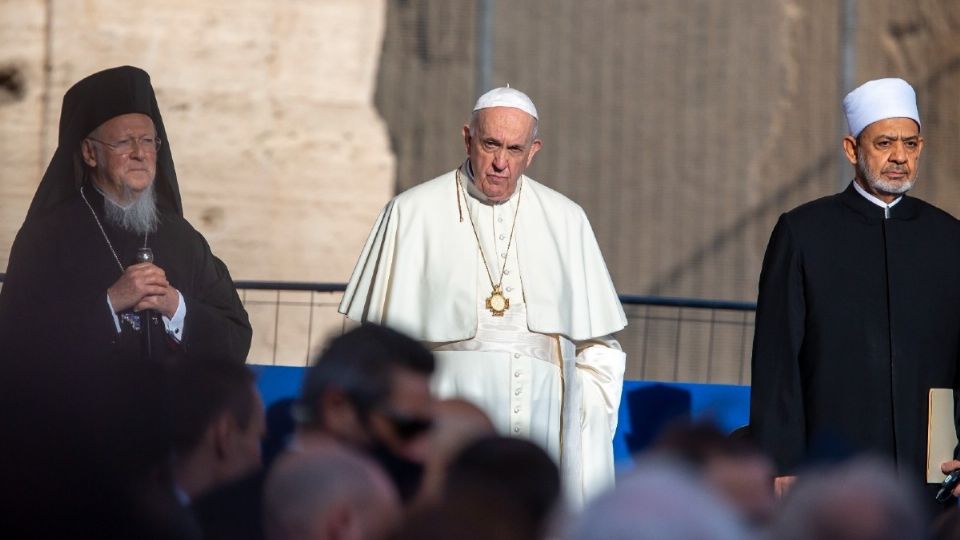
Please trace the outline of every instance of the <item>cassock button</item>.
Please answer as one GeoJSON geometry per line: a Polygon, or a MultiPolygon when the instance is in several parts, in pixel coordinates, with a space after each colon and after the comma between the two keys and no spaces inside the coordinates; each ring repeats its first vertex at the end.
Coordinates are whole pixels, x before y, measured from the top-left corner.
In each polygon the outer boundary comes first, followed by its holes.
{"type": "Polygon", "coordinates": [[[499,234],[499,239],[502,240],[506,239],[505,238],[505,235],[501,234],[500,236],[499,234]]]}
{"type": "Polygon", "coordinates": [[[514,409],[514,413],[518,413],[520,412],[520,408],[519,407],[515,407],[514,409]]]}
{"type": "Polygon", "coordinates": [[[501,258],[506,258],[507,254],[504,252],[505,253],[501,253],[501,258]]]}
{"type": "Polygon", "coordinates": [[[518,353],[514,353],[513,357],[519,359],[521,355],[518,353]]]}
{"type": "Polygon", "coordinates": [[[519,426],[515,426],[514,428],[514,432],[517,433],[519,433],[520,429],[519,426]]]}
{"type": "Polygon", "coordinates": [[[510,273],[510,271],[508,270],[504,270],[504,274],[507,275],[511,274],[510,273]]]}
{"type": "Polygon", "coordinates": [[[519,389],[518,389],[514,392],[515,396],[519,396],[521,394],[521,390],[519,389]]]}
{"type": "Polygon", "coordinates": [[[515,371],[514,375],[515,377],[519,377],[520,375],[520,371],[518,370],[519,371],[515,371]]]}
{"type": "Polygon", "coordinates": [[[501,223],[503,222],[503,218],[498,216],[497,221],[501,223]]]}
{"type": "Polygon", "coordinates": [[[505,288],[507,292],[512,292],[513,288],[509,286],[505,288]]]}

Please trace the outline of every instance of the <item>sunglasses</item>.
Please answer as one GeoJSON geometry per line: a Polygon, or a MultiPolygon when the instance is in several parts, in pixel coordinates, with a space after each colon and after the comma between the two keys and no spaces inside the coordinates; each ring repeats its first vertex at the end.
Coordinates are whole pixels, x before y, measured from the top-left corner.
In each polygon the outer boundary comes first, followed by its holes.
{"type": "Polygon", "coordinates": [[[405,441],[412,439],[428,431],[432,428],[434,423],[432,419],[419,417],[389,410],[379,410],[378,412],[391,424],[395,432],[399,438],[405,441]]]}

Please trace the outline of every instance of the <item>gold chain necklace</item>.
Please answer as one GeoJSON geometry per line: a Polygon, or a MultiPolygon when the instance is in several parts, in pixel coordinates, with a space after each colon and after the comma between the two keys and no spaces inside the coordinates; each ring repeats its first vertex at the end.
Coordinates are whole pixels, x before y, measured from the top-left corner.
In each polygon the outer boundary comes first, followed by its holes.
{"type": "MultiPolygon", "coordinates": [[[[502,317],[510,305],[510,300],[503,293],[501,288],[516,225],[523,183],[521,178],[517,193],[517,201],[512,225],[507,247],[504,256],[504,261],[499,276],[499,281],[495,284],[485,256],[476,226],[468,207],[467,212],[482,260],[492,288],[491,294],[485,301],[485,305],[494,317],[502,317]]],[[[461,171],[458,167],[456,174],[456,179],[458,195],[457,200],[459,209],[461,195],[466,205],[466,196],[461,181],[461,171]]],[[[462,223],[462,209],[459,217],[462,223]]]]}

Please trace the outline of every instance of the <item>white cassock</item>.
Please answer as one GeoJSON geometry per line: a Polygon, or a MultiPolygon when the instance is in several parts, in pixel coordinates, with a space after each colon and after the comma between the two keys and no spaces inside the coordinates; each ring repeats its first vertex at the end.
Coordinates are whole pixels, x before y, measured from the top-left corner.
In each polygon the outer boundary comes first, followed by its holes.
{"type": "Polygon", "coordinates": [[[540,444],[559,462],[569,503],[575,506],[612,485],[614,478],[612,443],[622,389],[625,355],[611,335],[626,326],[626,319],[586,215],[580,207],[562,195],[524,175],[511,199],[498,204],[488,203],[464,173],[458,191],[456,170],[398,194],[381,212],[359,258],[338,311],[352,319],[388,325],[422,341],[435,352],[438,364],[432,385],[440,397],[462,396],[482,406],[501,433],[528,438],[540,444]],[[494,317],[484,304],[492,289],[478,246],[477,235],[495,283],[503,276],[502,289],[510,304],[503,317],[494,317]],[[516,222],[512,246],[507,250],[515,214],[516,222]]]}

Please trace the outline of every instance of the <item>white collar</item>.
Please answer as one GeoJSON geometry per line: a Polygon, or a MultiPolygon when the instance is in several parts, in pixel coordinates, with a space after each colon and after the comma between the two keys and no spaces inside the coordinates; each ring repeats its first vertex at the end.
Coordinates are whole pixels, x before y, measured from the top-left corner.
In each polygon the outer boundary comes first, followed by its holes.
{"type": "Polygon", "coordinates": [[[892,202],[888,204],[871,194],[861,187],[859,183],[854,179],[853,184],[857,192],[859,193],[869,201],[878,206],[887,210],[894,206],[902,200],[902,195],[892,202]]]}

